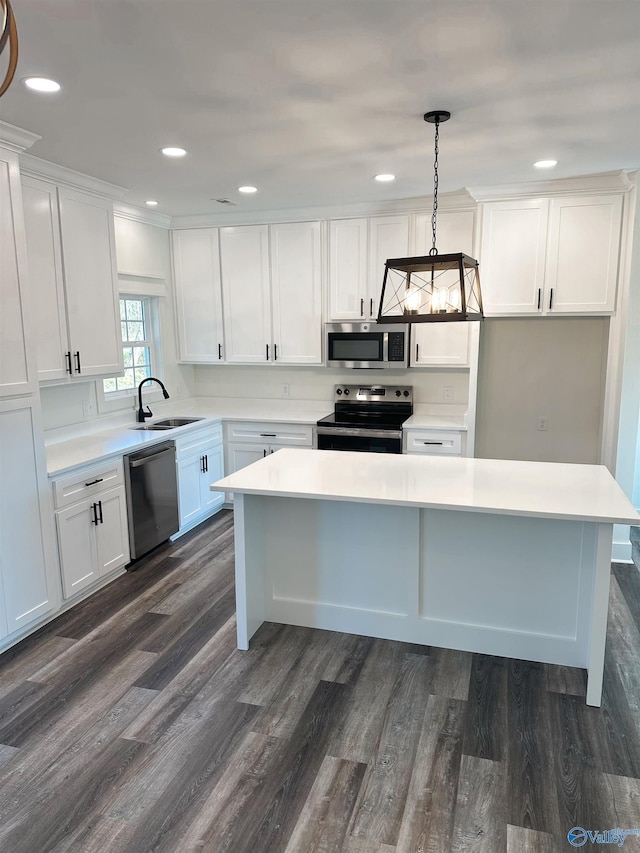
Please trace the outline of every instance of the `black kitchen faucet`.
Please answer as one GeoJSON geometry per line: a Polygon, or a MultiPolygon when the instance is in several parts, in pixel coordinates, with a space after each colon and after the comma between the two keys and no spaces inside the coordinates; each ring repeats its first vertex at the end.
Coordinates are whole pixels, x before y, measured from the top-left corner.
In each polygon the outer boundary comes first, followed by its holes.
{"type": "Polygon", "coordinates": [[[144,423],[146,419],[152,417],[153,414],[147,405],[146,411],[144,410],[142,402],[142,386],[147,382],[155,381],[161,386],[164,398],[168,399],[170,396],[165,387],[162,381],[154,377],[147,377],[140,382],[138,388],[138,395],[139,407],[137,413],[137,421],[143,423],[144,423]]]}

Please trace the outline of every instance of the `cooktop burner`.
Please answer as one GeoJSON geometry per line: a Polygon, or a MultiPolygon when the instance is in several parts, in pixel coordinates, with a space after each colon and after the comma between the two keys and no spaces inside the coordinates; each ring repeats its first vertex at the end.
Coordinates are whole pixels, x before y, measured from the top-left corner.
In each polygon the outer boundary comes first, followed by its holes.
{"type": "Polygon", "coordinates": [[[334,390],[334,412],[318,421],[317,425],[326,428],[346,428],[380,430],[399,430],[413,412],[412,395],[412,388],[408,386],[385,386],[337,385],[334,390]]]}

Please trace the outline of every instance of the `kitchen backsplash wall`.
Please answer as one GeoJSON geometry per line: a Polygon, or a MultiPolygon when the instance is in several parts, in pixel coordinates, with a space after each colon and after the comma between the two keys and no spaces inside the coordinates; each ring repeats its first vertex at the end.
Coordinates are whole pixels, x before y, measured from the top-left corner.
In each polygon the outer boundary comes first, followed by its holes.
{"type": "Polygon", "coordinates": [[[466,406],[468,402],[469,388],[469,370],[425,370],[421,369],[389,370],[340,370],[317,367],[282,368],[278,367],[254,367],[242,365],[231,365],[211,366],[197,365],[194,371],[194,396],[200,396],[276,399],[290,398],[296,400],[332,401],[334,386],[339,383],[372,385],[399,384],[414,386],[414,403],[466,406]],[[451,388],[451,399],[444,400],[444,388],[451,388]],[[288,386],[286,394],[283,386],[288,386]]]}

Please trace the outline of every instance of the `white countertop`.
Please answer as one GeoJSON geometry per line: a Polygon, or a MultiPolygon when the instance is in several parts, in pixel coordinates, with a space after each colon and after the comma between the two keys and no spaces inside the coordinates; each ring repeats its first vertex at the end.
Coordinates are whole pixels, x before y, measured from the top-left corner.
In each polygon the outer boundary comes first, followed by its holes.
{"type": "MultiPolygon", "coordinates": [[[[60,430],[45,436],[47,468],[49,476],[55,476],[75,468],[134,451],[142,447],[181,436],[208,424],[234,420],[261,422],[283,422],[315,425],[319,419],[334,412],[332,402],[261,399],[215,398],[197,398],[186,400],[173,400],[169,403],[153,404],[154,416],[151,422],[173,415],[199,416],[205,419],[191,425],[163,431],[151,431],[135,430],[134,411],[119,416],[120,424],[100,429],[100,420],[84,428],[93,430],[88,434],[77,435],[82,425],[60,430]],[[127,423],[122,422],[125,417],[129,419],[127,423]]],[[[463,414],[433,414],[433,406],[416,405],[414,414],[405,424],[409,428],[466,430],[463,414]]]]}
{"type": "Polygon", "coordinates": [[[306,450],[308,449],[283,449],[212,484],[211,488],[239,493],[397,505],[608,523],[639,524],[640,517],[605,466],[501,460],[306,450]]]}
{"type": "Polygon", "coordinates": [[[179,415],[202,417],[203,419],[192,424],[168,430],[156,431],[137,430],[132,412],[130,422],[99,431],[47,444],[46,448],[47,471],[50,476],[58,475],[74,468],[131,452],[148,445],[178,438],[200,428],[227,420],[313,424],[333,410],[330,403],[323,404],[315,401],[263,400],[253,400],[213,398],[186,401],[176,401],[169,405],[153,405],[154,416],[148,423],[168,417],[179,415]]]}

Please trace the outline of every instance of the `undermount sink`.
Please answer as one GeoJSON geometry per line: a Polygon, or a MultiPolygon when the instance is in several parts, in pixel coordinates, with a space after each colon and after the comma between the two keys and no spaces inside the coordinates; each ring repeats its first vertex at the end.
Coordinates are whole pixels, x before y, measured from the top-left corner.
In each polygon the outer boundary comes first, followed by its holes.
{"type": "Polygon", "coordinates": [[[171,418],[167,418],[153,422],[153,423],[136,426],[130,428],[135,430],[154,431],[161,431],[187,425],[204,419],[201,417],[175,417],[171,418]]]}

